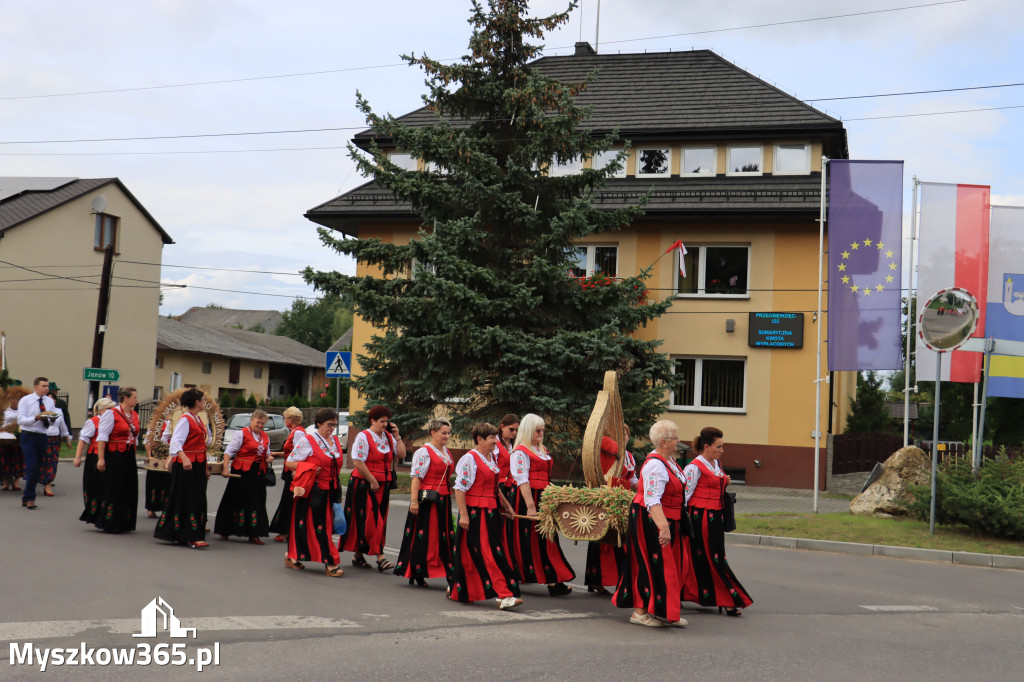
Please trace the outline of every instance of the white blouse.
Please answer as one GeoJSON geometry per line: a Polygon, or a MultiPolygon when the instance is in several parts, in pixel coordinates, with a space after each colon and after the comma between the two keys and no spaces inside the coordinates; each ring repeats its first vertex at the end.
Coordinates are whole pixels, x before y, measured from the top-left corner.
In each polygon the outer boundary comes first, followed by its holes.
{"type": "Polygon", "coordinates": [[[66,438],[70,436],[70,434],[65,423],[62,411],[57,410],[58,417],[53,420],[47,431],[47,436],[51,437],[58,436],[62,438],[66,438]]]}
{"type": "MultiPolygon", "coordinates": [[[[172,433],[169,445],[169,450],[170,456],[174,456],[181,451],[190,431],[191,420],[188,416],[183,415],[175,426],[172,433]]],[[[206,445],[209,446],[213,440],[213,435],[211,430],[207,427],[206,445]]],[[[101,430],[102,428],[102,416],[101,418],[101,430]]],[[[104,415],[109,414],[109,410],[104,415]]]]}
{"type": "MultiPolygon", "coordinates": [[[[521,450],[516,449],[510,453],[510,472],[517,486],[528,483],[531,460],[529,455],[521,450]]],[[[552,459],[547,451],[542,444],[539,451],[535,450],[532,446],[524,446],[530,448],[539,459],[546,460],[552,459]]]]}
{"type": "Polygon", "coordinates": [[[674,461],[668,460],[668,469],[660,459],[649,457],[645,462],[641,471],[641,478],[643,482],[644,498],[644,504],[649,510],[652,506],[661,504],[661,499],[669,479],[670,472],[682,482],[684,481],[683,473],[674,461]]]}
{"type": "MultiPolygon", "coordinates": [[[[234,433],[229,444],[225,449],[225,455],[229,457],[233,458],[244,442],[243,429],[240,429],[234,433]]],[[[256,434],[253,432],[253,437],[260,442],[257,453],[259,456],[264,454],[262,442],[262,431],[260,437],[256,439],[256,434]]]]}
{"type": "MultiPolygon", "coordinates": [[[[16,410],[8,408],[4,412],[2,421],[0,421],[0,428],[5,427],[12,423],[17,421],[18,414],[16,410]]],[[[7,431],[0,431],[0,439],[16,439],[15,434],[7,431]]]]}
{"type": "Polygon", "coordinates": [[[79,440],[87,444],[91,444],[92,439],[96,433],[96,427],[90,417],[85,423],[80,431],[79,440]]]}
{"type": "Polygon", "coordinates": [[[450,469],[453,459],[447,447],[443,447],[443,451],[438,451],[433,445],[428,443],[416,450],[413,456],[410,475],[416,478],[423,479],[429,469],[431,463],[430,448],[442,459],[450,469]]]}
{"type": "MultiPolygon", "coordinates": [[[[354,460],[366,461],[369,454],[369,443],[366,435],[366,431],[361,431],[356,437],[353,444],[353,451],[352,456],[354,460]]],[[[386,435],[386,431],[379,436],[371,430],[368,430],[374,439],[377,450],[383,454],[388,454],[391,450],[390,440],[386,435]]]]}
{"type": "Polygon", "coordinates": [[[114,426],[115,415],[114,414],[115,411],[120,411],[122,416],[125,416],[131,425],[131,414],[125,415],[121,407],[117,406],[107,410],[100,417],[98,432],[96,440],[100,442],[109,442],[109,438],[114,426]]]}
{"type": "MultiPolygon", "coordinates": [[[[469,490],[475,481],[477,467],[477,463],[480,458],[476,456],[476,450],[470,450],[461,457],[456,467],[456,477],[454,489],[465,492],[469,490]]],[[[483,457],[488,467],[494,474],[498,474],[500,470],[498,466],[489,458],[483,457]]]]}
{"type": "MultiPolygon", "coordinates": [[[[683,469],[686,487],[685,492],[685,503],[687,504],[695,491],[702,472],[698,466],[692,462],[683,469]]],[[[709,462],[702,455],[698,455],[695,459],[701,460],[712,472],[715,476],[720,478],[725,475],[718,461],[709,462]]]]}
{"type": "Polygon", "coordinates": [[[323,438],[319,433],[314,434],[309,434],[304,437],[298,438],[293,438],[293,449],[290,455],[288,456],[287,461],[298,462],[304,461],[314,453],[310,441],[311,438],[316,438],[321,450],[328,456],[333,459],[341,458],[341,454],[335,443],[334,437],[323,438]]]}

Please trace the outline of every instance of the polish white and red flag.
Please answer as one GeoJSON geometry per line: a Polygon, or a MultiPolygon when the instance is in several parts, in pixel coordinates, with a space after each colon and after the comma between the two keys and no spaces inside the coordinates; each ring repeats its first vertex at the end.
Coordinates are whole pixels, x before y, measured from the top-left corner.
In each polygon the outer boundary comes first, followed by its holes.
{"type": "Polygon", "coordinates": [[[674,250],[678,250],[678,259],[680,275],[684,278],[686,276],[685,261],[685,256],[688,252],[680,239],[676,241],[666,249],[665,254],[669,254],[674,250]]]}
{"type": "MultiPolygon", "coordinates": [[[[980,317],[974,336],[983,338],[985,334],[985,308],[987,299],[989,259],[990,187],[977,185],[921,183],[917,310],[921,311],[928,298],[944,289],[954,287],[965,289],[978,300],[980,317]]],[[[969,383],[980,382],[983,354],[965,351],[954,351],[946,354],[942,362],[942,380],[969,383]]],[[[935,381],[935,353],[926,347],[916,333],[916,376],[919,381],[935,381]]]]}

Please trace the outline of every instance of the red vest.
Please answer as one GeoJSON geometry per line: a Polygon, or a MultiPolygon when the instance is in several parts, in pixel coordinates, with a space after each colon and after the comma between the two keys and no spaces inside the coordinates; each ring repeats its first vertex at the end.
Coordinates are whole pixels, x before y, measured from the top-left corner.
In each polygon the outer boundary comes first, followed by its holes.
{"type": "Polygon", "coordinates": [[[499,482],[503,485],[516,486],[510,472],[510,454],[499,438],[496,445],[498,452],[496,462],[499,467],[499,482]]]}
{"type": "Polygon", "coordinates": [[[206,440],[207,432],[206,428],[201,421],[190,413],[184,413],[183,418],[187,420],[189,428],[188,434],[182,447],[182,451],[192,463],[204,463],[206,460],[206,440]]]}
{"type": "Polygon", "coordinates": [[[134,448],[139,431],[139,417],[133,410],[126,415],[119,406],[112,409],[114,420],[113,427],[108,440],[106,451],[111,452],[122,452],[134,448]]]}
{"type": "Polygon", "coordinates": [[[524,445],[519,445],[516,450],[524,453],[530,458],[529,483],[532,490],[542,490],[550,484],[550,474],[553,463],[552,459],[544,459],[537,455],[529,448],[524,445]]]}
{"type": "Polygon", "coordinates": [[[252,465],[258,462],[261,471],[266,471],[266,457],[269,450],[269,435],[265,432],[260,433],[261,438],[257,441],[249,426],[242,429],[243,441],[232,461],[232,469],[239,469],[243,471],[249,471],[252,465]]]}
{"type": "Polygon", "coordinates": [[[498,478],[499,474],[491,470],[488,460],[475,449],[469,452],[476,458],[476,472],[474,481],[466,493],[466,506],[487,509],[495,509],[498,505],[497,497],[498,493],[498,478]]]}
{"type": "Polygon", "coordinates": [[[722,496],[726,477],[716,475],[713,470],[698,459],[694,459],[692,463],[701,471],[701,475],[697,482],[696,487],[690,499],[689,504],[695,507],[712,510],[722,510],[722,496]]]}
{"type": "Polygon", "coordinates": [[[88,420],[92,422],[95,429],[90,443],[87,449],[87,454],[97,454],[97,439],[100,416],[96,416],[92,417],[88,420]]]}
{"type": "Polygon", "coordinates": [[[451,474],[453,469],[451,461],[447,462],[439,455],[432,445],[426,443],[425,447],[430,457],[430,464],[424,477],[421,481],[419,486],[420,490],[436,490],[442,495],[450,495],[449,482],[449,474],[451,474]]]}
{"type": "Polygon", "coordinates": [[[286,439],[283,444],[282,448],[285,459],[290,455],[295,446],[294,441],[294,436],[297,431],[302,431],[301,427],[296,427],[291,429],[286,439]]]}
{"type": "MultiPolygon", "coordinates": [[[[681,520],[685,497],[685,486],[683,481],[673,473],[673,468],[666,459],[653,450],[648,456],[648,461],[657,460],[663,464],[668,472],[668,481],[662,494],[660,503],[667,519],[676,520],[681,520]]],[[[639,489],[633,501],[639,504],[645,504],[644,478],[641,476],[639,489]]]]}
{"type": "MultiPolygon", "coordinates": [[[[304,461],[314,463],[321,468],[316,475],[316,482],[318,487],[327,491],[331,486],[332,479],[337,480],[340,466],[339,459],[333,458],[321,447],[318,435],[312,435],[308,440],[313,454],[304,461]]],[[[337,436],[332,435],[338,452],[342,452],[341,444],[337,436]]]]}
{"type": "MultiPolygon", "coordinates": [[[[384,432],[392,449],[389,453],[381,453],[376,446],[373,433],[368,429],[362,432],[365,436],[368,444],[368,455],[365,463],[371,475],[381,483],[390,481],[392,477],[392,463],[396,448],[396,443],[394,438],[390,433],[384,432]]],[[[351,473],[352,477],[361,479],[364,477],[355,469],[351,473]]]]}

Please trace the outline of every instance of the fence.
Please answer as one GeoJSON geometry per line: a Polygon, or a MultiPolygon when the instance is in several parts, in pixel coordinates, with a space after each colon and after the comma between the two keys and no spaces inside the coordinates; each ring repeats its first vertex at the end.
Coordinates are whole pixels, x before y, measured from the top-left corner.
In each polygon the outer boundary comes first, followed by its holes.
{"type": "Polygon", "coordinates": [[[833,436],[833,448],[832,471],[833,475],[871,471],[878,462],[883,462],[903,445],[902,436],[884,433],[868,432],[841,434],[833,436]]]}

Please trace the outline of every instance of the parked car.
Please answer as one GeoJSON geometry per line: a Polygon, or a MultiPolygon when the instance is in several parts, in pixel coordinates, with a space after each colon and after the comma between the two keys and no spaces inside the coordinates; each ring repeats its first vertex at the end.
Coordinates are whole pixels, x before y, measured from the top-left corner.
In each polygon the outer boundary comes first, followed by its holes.
{"type": "MultiPolygon", "coordinates": [[[[349,412],[339,412],[338,426],[335,432],[341,442],[343,448],[347,447],[347,440],[349,428],[348,420],[349,416],[349,412]]],[[[305,428],[307,434],[313,434],[316,430],[315,424],[311,424],[305,428]]]]}
{"type": "MultiPolygon", "coordinates": [[[[269,437],[271,450],[276,452],[281,450],[289,432],[281,415],[269,414],[264,429],[269,437]]],[[[249,426],[251,418],[251,413],[239,413],[230,418],[225,428],[223,444],[226,448],[235,432],[249,426]]]]}

